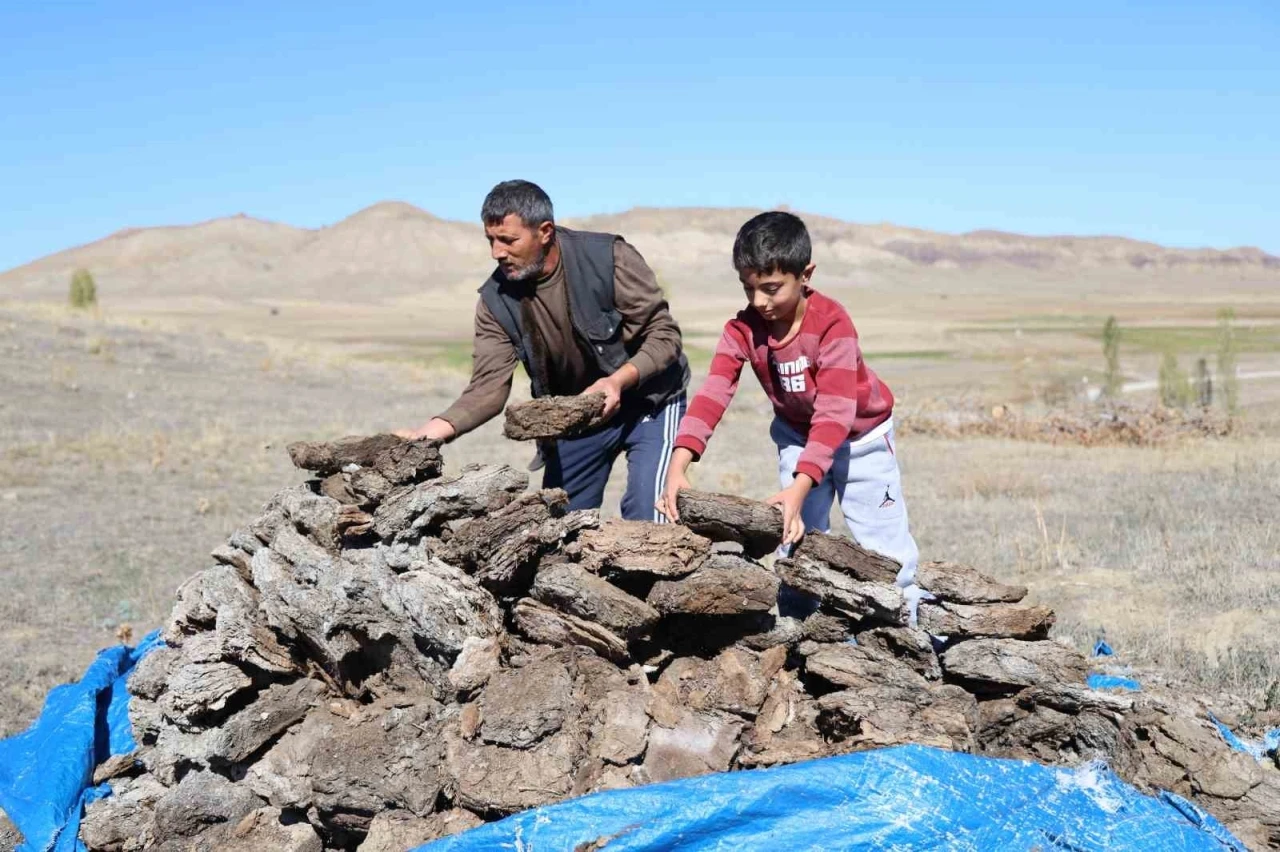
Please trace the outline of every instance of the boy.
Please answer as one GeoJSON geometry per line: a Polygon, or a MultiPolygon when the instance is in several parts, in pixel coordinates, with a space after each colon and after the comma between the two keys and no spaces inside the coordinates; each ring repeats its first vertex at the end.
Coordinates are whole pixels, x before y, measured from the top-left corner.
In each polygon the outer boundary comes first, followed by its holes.
{"type": "Polygon", "coordinates": [[[904,588],[913,586],[919,550],[910,534],[893,439],[892,392],[862,360],[855,329],[843,306],[808,286],[814,270],[809,235],[803,221],[788,212],[766,212],[751,219],[738,231],[733,250],[733,262],[748,298],[748,307],[726,324],[704,384],[682,419],[658,509],[677,521],[676,495],[689,485],[685,471],[701,454],[734,395],[743,366],[749,362],[770,399],[776,415],[770,431],[778,450],[782,490],[765,501],[782,509],[785,547],[799,541],[806,528],[827,532],[832,502],[838,502],[855,540],[865,548],[886,555],[902,564],[897,583],[904,588]]]}

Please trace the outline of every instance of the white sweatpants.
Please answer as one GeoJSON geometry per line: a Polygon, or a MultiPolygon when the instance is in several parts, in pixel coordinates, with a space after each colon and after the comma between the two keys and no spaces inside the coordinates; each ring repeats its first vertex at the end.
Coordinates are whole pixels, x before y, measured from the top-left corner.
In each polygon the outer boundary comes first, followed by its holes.
{"type": "MultiPolygon", "coordinates": [[[[855,541],[864,548],[887,556],[901,565],[896,584],[904,589],[913,586],[919,557],[917,546],[909,530],[907,509],[901,489],[901,477],[897,461],[892,419],[856,441],[846,441],[837,451],[832,464],[822,482],[813,488],[802,507],[802,518],[807,530],[829,531],[831,506],[838,504],[855,541]]],[[[775,418],[770,431],[779,453],[779,478],[783,489],[793,483],[796,465],[804,448],[805,439],[784,421],[775,418]]]]}

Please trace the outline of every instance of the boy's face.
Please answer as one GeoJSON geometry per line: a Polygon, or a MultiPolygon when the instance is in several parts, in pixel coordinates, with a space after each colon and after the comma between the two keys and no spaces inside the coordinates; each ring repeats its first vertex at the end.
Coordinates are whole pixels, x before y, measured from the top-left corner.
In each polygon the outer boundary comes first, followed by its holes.
{"type": "Polygon", "coordinates": [[[803,290],[808,285],[816,264],[810,263],[800,275],[776,270],[765,273],[749,270],[740,273],[740,278],[750,306],[767,321],[774,322],[789,321],[794,318],[798,306],[803,296],[803,290]]]}

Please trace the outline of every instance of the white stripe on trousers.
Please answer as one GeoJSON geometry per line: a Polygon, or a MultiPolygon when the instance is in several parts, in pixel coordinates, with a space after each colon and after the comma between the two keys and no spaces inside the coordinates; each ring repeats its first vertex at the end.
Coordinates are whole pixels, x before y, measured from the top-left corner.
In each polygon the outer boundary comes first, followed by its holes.
{"type": "MultiPolygon", "coordinates": [[[[684,398],[683,394],[668,402],[664,407],[663,418],[663,437],[662,452],[656,475],[654,494],[655,503],[661,498],[665,485],[665,481],[678,425],[678,420],[674,415],[678,412],[680,401],[684,398]]],[[[668,522],[666,516],[659,512],[655,505],[653,512],[654,521],[659,524],[668,522]]]]}

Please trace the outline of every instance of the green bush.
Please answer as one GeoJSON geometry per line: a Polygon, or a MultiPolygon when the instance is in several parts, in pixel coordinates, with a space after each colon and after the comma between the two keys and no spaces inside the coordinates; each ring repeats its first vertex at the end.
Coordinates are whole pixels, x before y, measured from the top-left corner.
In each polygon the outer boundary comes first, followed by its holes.
{"type": "Polygon", "coordinates": [[[70,283],[69,302],[72,307],[78,309],[86,309],[97,305],[96,285],[91,273],[85,269],[77,269],[72,275],[70,283]]]}
{"type": "Polygon", "coordinates": [[[1199,406],[1204,409],[1210,408],[1213,400],[1213,384],[1206,357],[1201,357],[1197,360],[1194,384],[1195,392],[1199,406]]]}
{"type": "Polygon", "coordinates": [[[1223,308],[1218,313],[1217,369],[1219,387],[1224,405],[1229,415],[1233,416],[1238,413],[1238,388],[1237,365],[1239,345],[1236,337],[1234,325],[1235,313],[1232,308],[1223,308]]]}
{"type": "Polygon", "coordinates": [[[1171,352],[1165,352],[1160,365],[1158,376],[1158,388],[1161,404],[1168,408],[1185,408],[1190,404],[1193,398],[1193,392],[1189,378],[1179,365],[1176,356],[1171,352]]]}
{"type": "Polygon", "coordinates": [[[1106,321],[1102,335],[1105,363],[1105,373],[1103,393],[1109,397],[1115,397],[1120,393],[1123,380],[1120,369],[1119,356],[1120,328],[1114,316],[1109,316],[1106,321]]]}

